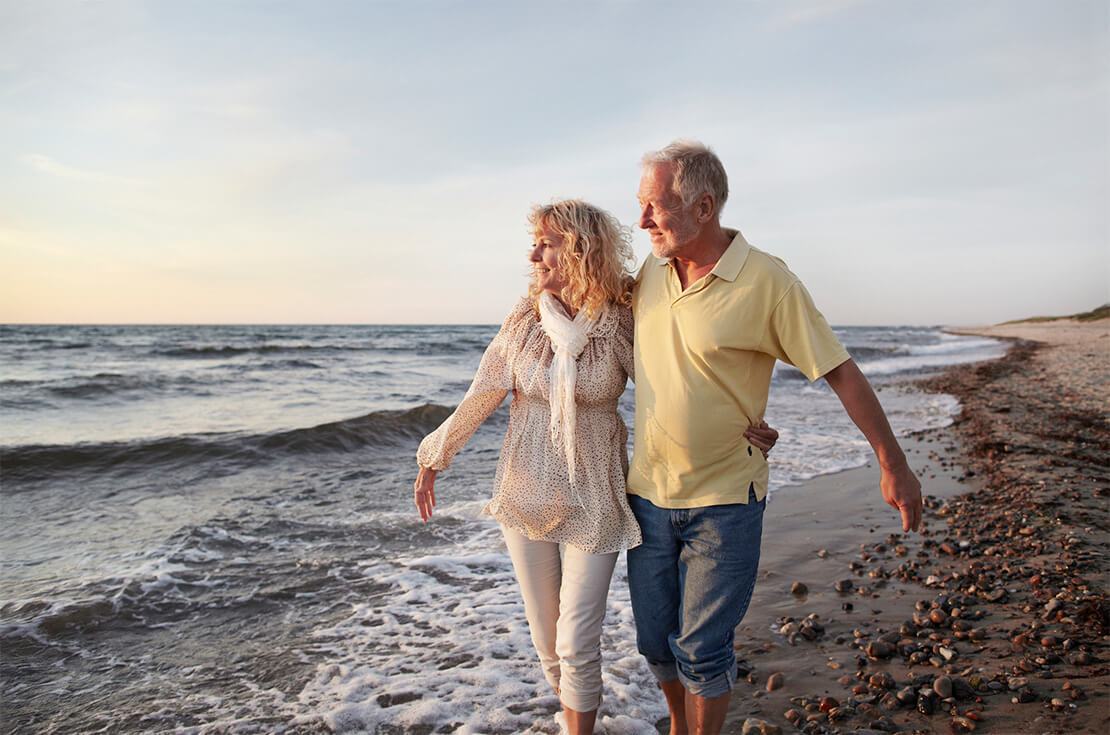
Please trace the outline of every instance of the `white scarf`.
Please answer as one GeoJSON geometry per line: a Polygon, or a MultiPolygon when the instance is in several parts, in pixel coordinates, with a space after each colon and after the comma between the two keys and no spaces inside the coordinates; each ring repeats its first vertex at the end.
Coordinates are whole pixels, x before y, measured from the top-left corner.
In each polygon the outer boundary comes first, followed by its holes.
{"type": "Polygon", "coordinates": [[[585,309],[580,309],[572,321],[552,294],[545,292],[539,296],[538,303],[542,328],[550,339],[554,356],[549,372],[550,390],[550,431],[553,444],[557,446],[562,443],[566,457],[570,482],[581,506],[581,499],[575,486],[575,434],[576,418],[575,387],[577,375],[576,359],[588,343],[587,329],[590,324],[585,309]]]}

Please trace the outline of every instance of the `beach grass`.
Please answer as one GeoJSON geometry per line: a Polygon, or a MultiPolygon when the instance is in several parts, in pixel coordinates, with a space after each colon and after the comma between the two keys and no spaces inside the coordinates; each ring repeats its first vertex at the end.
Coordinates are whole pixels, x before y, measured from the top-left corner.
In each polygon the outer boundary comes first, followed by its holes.
{"type": "Polygon", "coordinates": [[[1049,322],[1067,320],[1073,320],[1083,322],[1095,321],[1110,318],[1110,303],[1107,303],[1089,311],[1063,316],[1038,316],[1003,322],[1002,325],[1049,322]]]}

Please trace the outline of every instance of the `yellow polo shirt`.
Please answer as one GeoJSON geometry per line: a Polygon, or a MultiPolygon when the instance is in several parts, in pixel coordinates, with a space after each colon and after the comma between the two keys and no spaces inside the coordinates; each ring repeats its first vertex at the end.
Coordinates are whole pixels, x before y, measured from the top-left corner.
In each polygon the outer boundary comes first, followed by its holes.
{"type": "Polygon", "coordinates": [[[744,439],[744,430],[764,417],[775,359],[797,366],[812,382],[850,358],[798,278],[777,258],[749,245],[737,230],[725,230],[734,238],[710,274],[683,289],[671,261],[649,255],[641,268],[633,298],[636,408],[633,456],[627,482],[628,491],[664,508],[686,508],[747,502],[750,486],[761,500],[767,492],[768,466],[761,452],[744,439]]]}

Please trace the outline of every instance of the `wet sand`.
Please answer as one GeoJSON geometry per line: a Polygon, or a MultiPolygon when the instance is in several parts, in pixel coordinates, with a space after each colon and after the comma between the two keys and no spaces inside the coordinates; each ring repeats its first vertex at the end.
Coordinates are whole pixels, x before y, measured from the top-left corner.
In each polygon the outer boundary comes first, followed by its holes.
{"type": "Polygon", "coordinates": [[[1110,731],[1110,671],[1107,581],[1110,528],[1110,437],[1105,386],[1110,385],[1110,320],[1091,323],[1059,322],[1009,325],[964,331],[1016,340],[1009,354],[998,361],[954,368],[921,384],[922,389],[956,395],[964,408],[953,426],[909,438],[903,443],[927,495],[924,533],[903,535],[895,512],[881,501],[875,465],[824,477],[775,493],[765,520],[761,573],[750,610],[736,635],[737,656],[751,673],[735,690],[725,733],[841,733],[864,732],[1102,733],[1110,731]]]}

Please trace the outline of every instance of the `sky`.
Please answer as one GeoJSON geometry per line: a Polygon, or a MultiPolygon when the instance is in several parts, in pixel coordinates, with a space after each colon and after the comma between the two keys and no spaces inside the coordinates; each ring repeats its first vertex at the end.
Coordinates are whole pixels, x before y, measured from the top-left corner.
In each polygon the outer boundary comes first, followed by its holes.
{"type": "MultiPolygon", "coordinates": [[[[563,197],[587,198],[633,227],[641,156],[679,137],[711,145],[727,167],[731,193],[721,222],[740,229],[752,244],[787,261],[832,324],[975,324],[1088,310],[1110,299],[1110,3],[1100,0],[718,2],[381,0],[362,2],[72,2],[0,1],[0,323],[498,323],[527,288],[530,206],[563,197]]],[[[650,252],[646,233],[634,231],[637,259],[650,252]]]]}

